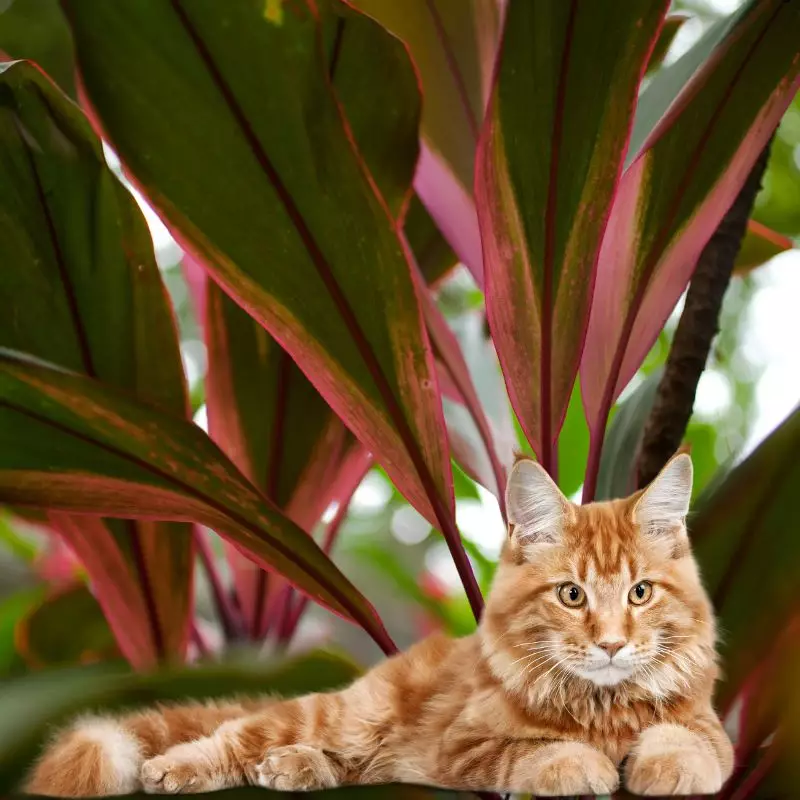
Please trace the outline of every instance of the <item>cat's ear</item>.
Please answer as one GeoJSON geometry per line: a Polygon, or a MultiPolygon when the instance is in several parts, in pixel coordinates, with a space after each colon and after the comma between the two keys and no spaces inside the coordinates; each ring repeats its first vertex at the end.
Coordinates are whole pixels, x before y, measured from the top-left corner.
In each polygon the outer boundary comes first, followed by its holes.
{"type": "Polygon", "coordinates": [[[559,541],[569,510],[569,503],[545,470],[535,461],[528,459],[518,461],[511,470],[506,487],[506,504],[509,524],[513,526],[513,536],[523,546],[542,543],[553,543],[559,541]]]}
{"type": "Polygon", "coordinates": [[[693,470],[691,458],[685,453],[673,457],[641,495],[634,508],[634,519],[645,534],[654,535],[679,528],[683,530],[691,499],[693,478],[693,470]]]}

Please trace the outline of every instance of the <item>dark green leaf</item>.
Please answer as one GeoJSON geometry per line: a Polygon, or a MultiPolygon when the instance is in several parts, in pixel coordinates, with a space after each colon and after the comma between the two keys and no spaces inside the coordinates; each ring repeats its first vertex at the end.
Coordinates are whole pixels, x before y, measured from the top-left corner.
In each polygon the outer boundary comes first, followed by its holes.
{"type": "MultiPolygon", "coordinates": [[[[188,405],[173,315],[155,260],[146,223],[135,201],[106,166],[100,143],[82,114],[33,65],[19,61],[0,68],[0,179],[4,188],[0,196],[0,259],[6,266],[0,273],[0,303],[14,311],[0,316],[0,346],[16,349],[113,384],[177,416],[186,416],[188,405]]],[[[160,656],[181,656],[186,644],[191,603],[191,540],[189,526],[154,522],[71,520],[63,515],[53,522],[85,563],[127,656],[140,664],[151,663],[160,656]],[[107,599],[110,592],[137,613],[119,617],[120,605],[107,599]],[[90,526],[105,556],[81,534],[90,526]]]]}
{"type": "Polygon", "coordinates": [[[17,623],[16,634],[17,646],[20,654],[30,666],[37,667],[82,664],[119,658],[120,654],[111,631],[99,604],[85,585],[76,585],[56,592],[45,598],[17,623]]]}
{"type": "Polygon", "coordinates": [[[720,695],[723,704],[729,702],[751,670],[763,659],[773,641],[797,610],[797,576],[800,572],[800,541],[796,534],[800,524],[800,505],[796,502],[800,485],[800,460],[796,457],[800,446],[800,411],[796,411],[747,458],[700,497],[690,522],[693,545],[707,587],[714,601],[722,633],[721,652],[725,670],[720,695]]]}
{"type": "MultiPolygon", "coordinates": [[[[217,1],[128,0],[98,5],[92,0],[64,0],[87,90],[118,153],[157,209],[223,288],[278,340],[335,411],[386,467],[394,482],[430,520],[452,516],[452,486],[438,395],[408,266],[393,220],[365,174],[363,158],[354,146],[329,79],[329,47],[338,22],[337,3],[295,4],[279,17],[266,13],[263,3],[227,1],[223,26],[217,1]]],[[[378,96],[362,95],[361,104],[381,102],[385,86],[378,96]]]]}
{"type": "Polygon", "coordinates": [[[176,417],[168,416],[102,383],[6,352],[0,353],[0,501],[78,512],[198,522],[216,530],[263,567],[279,572],[313,599],[363,626],[387,651],[393,648],[374,610],[310,538],[258,492],[199,428],[176,417]]]}
{"type": "Polygon", "coordinates": [[[604,443],[597,486],[596,500],[605,500],[627,497],[634,491],[636,478],[635,471],[636,459],[644,428],[655,400],[657,390],[664,368],[659,368],[652,373],[620,404],[606,435],[604,443]]]}
{"type": "Polygon", "coordinates": [[[64,92],[74,99],[76,95],[74,49],[70,31],[57,0],[7,0],[0,7],[0,56],[3,52],[15,59],[28,59],[39,65],[59,86],[64,92]]]}

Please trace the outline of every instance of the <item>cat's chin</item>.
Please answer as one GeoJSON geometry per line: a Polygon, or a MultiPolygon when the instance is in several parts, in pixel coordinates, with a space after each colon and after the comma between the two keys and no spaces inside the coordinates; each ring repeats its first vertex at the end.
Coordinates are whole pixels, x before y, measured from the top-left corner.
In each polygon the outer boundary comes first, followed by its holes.
{"type": "Polygon", "coordinates": [[[581,677],[599,687],[612,687],[617,685],[630,678],[633,672],[631,668],[621,667],[611,664],[602,667],[589,669],[585,668],[573,668],[576,673],[581,677]]]}

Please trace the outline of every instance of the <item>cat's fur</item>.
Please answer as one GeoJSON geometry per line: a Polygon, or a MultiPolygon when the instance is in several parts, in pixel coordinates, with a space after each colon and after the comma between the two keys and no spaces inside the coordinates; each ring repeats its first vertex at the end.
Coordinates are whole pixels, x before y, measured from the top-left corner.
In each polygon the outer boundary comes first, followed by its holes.
{"type": "Polygon", "coordinates": [[[624,500],[580,506],[569,503],[537,463],[525,460],[516,463],[507,488],[510,532],[480,627],[474,635],[454,640],[437,634],[381,664],[344,690],[292,699],[151,709],[123,717],[87,717],[59,735],[35,768],[27,787],[29,792],[67,796],[118,794],[143,789],[155,793],[201,792],[248,783],[279,789],[308,790],[350,783],[412,782],[454,788],[521,791],[542,795],[607,794],[617,789],[622,761],[625,786],[635,793],[661,795],[717,792],[733,768],[732,747],[711,705],[712,688],[716,678],[714,618],[691,553],[684,523],[691,491],[692,471],[689,456],[676,456],[646,492],[624,500]],[[572,582],[586,591],[586,605],[569,609],[559,598],[559,587],[572,582]],[[652,599],[639,607],[628,600],[631,588],[646,580],[652,583],[652,599]]]}

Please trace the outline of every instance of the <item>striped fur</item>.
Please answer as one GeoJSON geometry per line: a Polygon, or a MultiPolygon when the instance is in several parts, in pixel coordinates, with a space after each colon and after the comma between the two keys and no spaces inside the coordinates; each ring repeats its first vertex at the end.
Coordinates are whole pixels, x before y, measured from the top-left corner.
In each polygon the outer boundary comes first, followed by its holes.
{"type": "Polygon", "coordinates": [[[538,545],[511,530],[481,625],[475,634],[457,640],[435,634],[402,654],[383,662],[344,690],[292,699],[157,708],[122,717],[84,718],[59,735],[33,770],[28,792],[61,796],[120,794],[143,788],[152,793],[200,792],[247,784],[298,791],[361,783],[413,782],[450,788],[529,792],[537,795],[608,794],[617,788],[621,761],[627,788],[641,794],[705,793],[717,791],[732,770],[732,748],[710,704],[716,674],[714,621],[681,522],[643,531],[634,511],[644,498],[640,493],[626,500],[578,507],[567,503],[555,537],[542,537],[538,545]],[[580,608],[568,608],[558,599],[558,586],[570,581],[585,589],[588,603],[580,608]],[[640,607],[628,602],[630,588],[644,579],[653,584],[652,600],[640,607]],[[613,640],[623,645],[608,665],[599,644],[613,640]]]}

